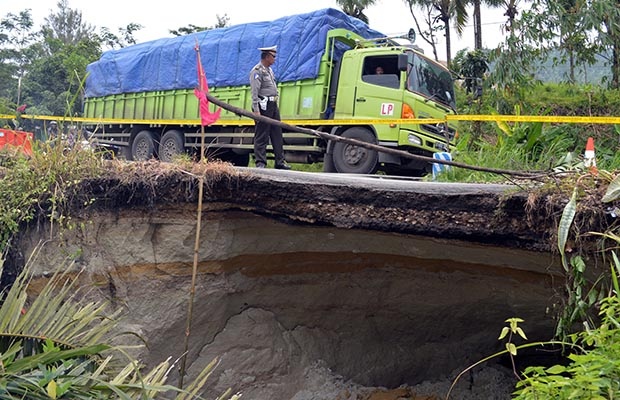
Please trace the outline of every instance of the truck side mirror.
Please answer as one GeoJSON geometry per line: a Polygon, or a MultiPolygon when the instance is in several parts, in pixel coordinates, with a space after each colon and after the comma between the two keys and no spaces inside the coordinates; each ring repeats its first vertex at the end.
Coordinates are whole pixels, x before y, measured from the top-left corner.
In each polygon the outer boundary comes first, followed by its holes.
{"type": "Polygon", "coordinates": [[[407,37],[410,41],[411,43],[415,43],[416,37],[416,31],[412,28],[410,28],[408,32],[407,37]]]}
{"type": "Polygon", "coordinates": [[[401,71],[407,71],[408,63],[408,55],[403,53],[402,53],[398,55],[398,70],[401,71]]]}

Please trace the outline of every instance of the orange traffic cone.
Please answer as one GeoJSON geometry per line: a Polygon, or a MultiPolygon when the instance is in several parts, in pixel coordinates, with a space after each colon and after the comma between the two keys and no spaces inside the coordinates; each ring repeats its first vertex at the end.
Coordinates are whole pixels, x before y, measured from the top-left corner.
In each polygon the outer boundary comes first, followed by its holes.
{"type": "Polygon", "coordinates": [[[598,170],[597,169],[595,155],[594,141],[592,137],[589,137],[587,140],[586,147],[584,155],[584,166],[589,169],[592,174],[597,174],[598,170]]]}

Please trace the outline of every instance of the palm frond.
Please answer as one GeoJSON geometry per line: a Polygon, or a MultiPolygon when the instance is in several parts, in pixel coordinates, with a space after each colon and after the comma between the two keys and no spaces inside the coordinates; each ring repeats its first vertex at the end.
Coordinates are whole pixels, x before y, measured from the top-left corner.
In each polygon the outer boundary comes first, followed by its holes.
{"type": "Polygon", "coordinates": [[[62,272],[55,273],[41,291],[28,306],[27,288],[31,281],[31,275],[26,271],[19,276],[8,292],[0,309],[0,336],[30,338],[38,340],[48,339],[66,348],[89,346],[96,344],[113,329],[118,312],[109,317],[105,315],[106,305],[102,303],[90,303],[82,304],[75,299],[81,292],[76,286],[78,274],[70,273],[71,267],[62,272]]]}
{"type": "Polygon", "coordinates": [[[141,364],[129,356],[123,348],[107,344],[116,325],[119,313],[107,314],[107,304],[103,302],[80,302],[82,293],[77,286],[80,273],[75,273],[71,267],[59,269],[37,293],[34,289],[34,278],[28,266],[17,278],[8,291],[2,293],[2,303],[0,307],[0,398],[31,399],[69,398],[76,399],[107,399],[112,397],[125,400],[154,399],[165,393],[176,393],[179,400],[197,399],[217,361],[209,364],[185,391],[166,383],[173,366],[168,359],[145,373],[141,364]],[[125,365],[118,359],[126,359],[125,365]]]}

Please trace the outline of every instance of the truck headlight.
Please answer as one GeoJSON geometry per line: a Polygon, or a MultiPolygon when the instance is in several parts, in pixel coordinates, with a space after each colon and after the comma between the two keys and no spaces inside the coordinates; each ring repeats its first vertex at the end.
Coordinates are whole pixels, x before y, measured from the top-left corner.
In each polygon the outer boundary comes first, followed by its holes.
{"type": "Polygon", "coordinates": [[[410,134],[408,136],[408,142],[415,145],[421,146],[422,144],[422,140],[418,137],[416,135],[410,134]]]}

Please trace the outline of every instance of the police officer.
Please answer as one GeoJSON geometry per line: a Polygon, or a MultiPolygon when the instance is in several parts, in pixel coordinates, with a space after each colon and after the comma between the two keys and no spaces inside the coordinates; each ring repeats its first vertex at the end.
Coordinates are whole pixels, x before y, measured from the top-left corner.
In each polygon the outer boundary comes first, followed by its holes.
{"type": "MultiPolygon", "coordinates": [[[[252,99],[252,111],[257,115],[262,115],[275,120],[280,120],[280,114],[278,106],[278,91],[274,74],[270,66],[275,62],[277,52],[277,46],[270,47],[258,48],[261,52],[261,59],[259,63],[251,69],[250,76],[249,75],[252,99]]],[[[263,122],[256,121],[255,125],[254,144],[254,149],[255,163],[257,168],[265,168],[267,162],[266,157],[266,148],[270,140],[272,145],[275,159],[275,168],[288,170],[292,168],[284,161],[283,140],[282,131],[281,127],[263,122]]]]}
{"type": "Polygon", "coordinates": [[[58,125],[56,121],[51,121],[48,126],[47,129],[48,140],[52,141],[56,139],[58,136],[58,125]]]}

